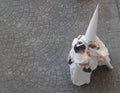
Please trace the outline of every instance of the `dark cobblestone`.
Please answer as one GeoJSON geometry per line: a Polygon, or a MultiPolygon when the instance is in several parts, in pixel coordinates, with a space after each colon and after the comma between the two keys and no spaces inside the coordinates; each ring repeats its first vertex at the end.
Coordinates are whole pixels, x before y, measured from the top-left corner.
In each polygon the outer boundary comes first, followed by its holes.
{"type": "Polygon", "coordinates": [[[120,0],[0,0],[0,93],[119,93],[120,89],[119,90],[120,82],[119,60],[120,50],[120,42],[119,44],[120,38],[120,25],[119,16],[120,0]],[[96,70],[92,75],[92,79],[90,85],[86,85],[81,87],[74,86],[70,79],[69,67],[67,63],[67,56],[69,51],[71,47],[71,43],[74,37],[75,37],[79,34],[84,34],[86,30],[91,17],[98,2],[100,3],[99,20],[98,34],[102,40],[106,43],[111,53],[112,63],[115,68],[111,71],[105,67],[101,68],[101,67],[96,70]],[[116,5],[116,1],[119,3],[116,5]]]}

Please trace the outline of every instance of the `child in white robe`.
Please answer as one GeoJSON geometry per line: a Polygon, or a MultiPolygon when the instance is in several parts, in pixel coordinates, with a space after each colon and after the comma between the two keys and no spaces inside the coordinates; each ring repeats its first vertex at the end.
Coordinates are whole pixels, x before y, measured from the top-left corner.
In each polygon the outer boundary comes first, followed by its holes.
{"type": "Polygon", "coordinates": [[[73,41],[71,50],[70,51],[68,58],[70,66],[70,69],[71,79],[73,83],[74,84],[78,86],[84,85],[85,84],[89,84],[90,82],[91,75],[92,71],[96,68],[98,64],[96,63],[95,65],[94,62],[89,56],[87,52],[86,47],[84,44],[85,43],[79,42],[79,39],[77,38],[76,37],[73,41]]]}

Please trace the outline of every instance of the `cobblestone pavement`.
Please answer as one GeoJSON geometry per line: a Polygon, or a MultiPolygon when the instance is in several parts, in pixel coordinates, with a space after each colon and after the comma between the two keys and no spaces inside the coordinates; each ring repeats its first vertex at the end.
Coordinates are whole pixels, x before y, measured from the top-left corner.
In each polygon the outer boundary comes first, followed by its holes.
{"type": "Polygon", "coordinates": [[[120,0],[0,0],[0,93],[119,93],[120,89],[120,58],[120,8],[120,0]],[[73,38],[80,34],[84,34],[87,28],[88,24],[98,2],[100,3],[99,18],[99,22],[98,35],[105,43],[111,52],[112,62],[114,69],[110,70],[105,67],[101,67],[96,70],[92,75],[91,82],[89,85],[85,85],[80,87],[78,87],[72,84],[70,78],[69,67],[67,63],[67,56],[70,49],[73,38]]]}

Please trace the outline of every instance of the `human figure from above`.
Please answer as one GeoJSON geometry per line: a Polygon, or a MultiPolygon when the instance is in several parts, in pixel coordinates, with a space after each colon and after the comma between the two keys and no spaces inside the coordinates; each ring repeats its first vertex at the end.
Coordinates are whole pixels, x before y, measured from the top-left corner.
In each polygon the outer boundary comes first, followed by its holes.
{"type": "Polygon", "coordinates": [[[92,61],[91,61],[87,51],[86,45],[85,47],[84,43],[80,42],[79,43],[77,38],[76,37],[73,41],[71,50],[70,51],[68,58],[69,65],[70,67],[70,71],[71,79],[73,83],[74,84],[78,86],[84,85],[85,84],[89,84],[90,82],[91,74],[94,69],[95,68],[97,67],[92,66],[92,61]]]}
{"type": "Polygon", "coordinates": [[[90,22],[87,30],[85,34],[86,35],[80,35],[76,38],[74,39],[72,43],[72,47],[69,53],[68,60],[70,68],[71,79],[73,83],[74,84],[78,86],[85,85],[83,84],[88,84],[90,83],[90,79],[92,71],[96,69],[98,65],[106,65],[111,69],[113,69],[113,67],[110,62],[110,58],[109,55],[110,55],[108,50],[104,44],[96,35],[98,19],[98,11],[99,5],[97,5],[96,9],[90,22]]]}

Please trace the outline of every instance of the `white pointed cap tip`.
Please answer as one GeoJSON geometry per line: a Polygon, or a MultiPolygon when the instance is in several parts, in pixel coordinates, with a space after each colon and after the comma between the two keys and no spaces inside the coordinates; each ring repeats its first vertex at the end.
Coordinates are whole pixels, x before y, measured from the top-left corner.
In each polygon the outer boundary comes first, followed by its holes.
{"type": "Polygon", "coordinates": [[[94,13],[93,14],[92,18],[91,19],[88,27],[84,38],[85,42],[91,42],[95,40],[97,28],[98,20],[98,15],[99,3],[96,8],[94,13]]]}

